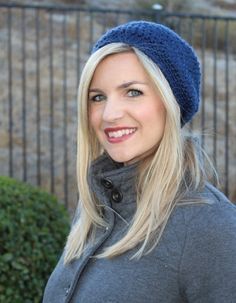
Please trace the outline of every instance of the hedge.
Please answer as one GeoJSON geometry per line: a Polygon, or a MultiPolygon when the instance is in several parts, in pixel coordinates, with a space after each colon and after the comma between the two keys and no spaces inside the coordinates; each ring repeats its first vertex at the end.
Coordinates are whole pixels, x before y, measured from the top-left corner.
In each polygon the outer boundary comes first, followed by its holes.
{"type": "Polygon", "coordinates": [[[69,229],[69,217],[67,212],[63,205],[59,204],[56,197],[40,189],[7,177],[0,177],[0,276],[0,302],[9,303],[37,303],[41,302],[44,288],[48,278],[54,267],[62,251],[69,229]]]}

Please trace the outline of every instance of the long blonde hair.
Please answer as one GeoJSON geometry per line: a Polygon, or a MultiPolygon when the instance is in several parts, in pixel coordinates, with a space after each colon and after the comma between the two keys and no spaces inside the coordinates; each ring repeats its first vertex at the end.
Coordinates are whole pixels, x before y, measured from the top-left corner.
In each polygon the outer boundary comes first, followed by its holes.
{"type": "Polygon", "coordinates": [[[79,258],[92,239],[91,235],[97,227],[107,226],[102,217],[98,203],[91,193],[88,184],[88,171],[92,161],[102,153],[102,148],[89,124],[88,117],[88,91],[95,69],[102,60],[109,55],[117,53],[130,51],[134,52],[154,83],[162,99],[166,109],[166,123],[163,137],[153,157],[139,168],[137,190],[137,210],[126,234],[118,242],[107,248],[97,257],[114,257],[127,251],[142,243],[142,244],[133,257],[138,258],[152,250],[157,244],[162,234],[171,213],[176,204],[190,191],[199,189],[205,180],[205,173],[192,139],[184,135],[181,127],[180,110],[177,102],[167,81],[157,65],[144,54],[137,49],[121,43],[113,43],[105,46],[91,55],[83,70],[78,91],[78,105],[79,111],[78,124],[77,175],[80,198],[78,208],[78,218],[72,228],[66,244],[64,261],[67,263],[74,259],[79,258]]]}

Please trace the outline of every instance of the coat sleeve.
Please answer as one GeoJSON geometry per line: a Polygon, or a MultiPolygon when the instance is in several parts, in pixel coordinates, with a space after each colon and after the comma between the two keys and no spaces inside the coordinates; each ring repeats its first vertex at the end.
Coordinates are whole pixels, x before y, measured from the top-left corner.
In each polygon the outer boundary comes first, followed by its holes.
{"type": "Polygon", "coordinates": [[[214,203],[204,206],[191,221],[188,226],[183,254],[182,255],[180,267],[180,286],[183,295],[188,303],[229,303],[236,302],[236,206],[227,201],[218,201],[214,203]]]}

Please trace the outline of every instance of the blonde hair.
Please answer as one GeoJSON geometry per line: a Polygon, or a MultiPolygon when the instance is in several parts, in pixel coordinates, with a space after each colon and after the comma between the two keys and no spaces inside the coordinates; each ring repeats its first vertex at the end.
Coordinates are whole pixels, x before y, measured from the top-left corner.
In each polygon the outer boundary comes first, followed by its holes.
{"type": "Polygon", "coordinates": [[[181,128],[180,109],[177,102],[167,81],[157,65],[144,54],[137,49],[121,43],[113,43],[103,47],[91,55],[83,70],[78,91],[79,114],[78,123],[77,175],[80,198],[78,208],[79,216],[72,228],[67,241],[64,260],[65,264],[81,256],[84,250],[91,241],[97,227],[107,226],[102,218],[101,210],[95,197],[91,194],[88,183],[88,173],[91,162],[99,156],[103,151],[88,122],[88,91],[92,77],[97,66],[105,57],[112,54],[130,51],[134,52],[157,88],[166,109],[166,122],[163,137],[155,154],[139,167],[137,187],[137,210],[126,234],[117,242],[104,250],[105,251],[96,257],[114,257],[127,251],[142,243],[142,244],[132,258],[139,258],[143,255],[149,253],[158,243],[172,211],[176,204],[190,191],[199,189],[205,180],[205,173],[191,137],[186,137],[181,128]]]}

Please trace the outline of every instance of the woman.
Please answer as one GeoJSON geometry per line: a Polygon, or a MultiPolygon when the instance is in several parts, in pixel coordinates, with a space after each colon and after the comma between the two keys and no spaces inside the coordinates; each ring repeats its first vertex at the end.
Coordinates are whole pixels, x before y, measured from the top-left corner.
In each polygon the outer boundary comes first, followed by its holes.
{"type": "Polygon", "coordinates": [[[158,24],[142,21],[135,21],[114,28],[101,37],[96,44],[82,74],[79,89],[78,166],[78,183],[80,195],[78,210],[71,229],[64,252],[47,285],[44,296],[44,303],[76,302],[91,303],[126,302],[133,303],[175,302],[218,303],[236,302],[236,207],[228,201],[224,195],[208,183],[201,154],[195,140],[184,134],[184,125],[191,120],[198,109],[199,101],[200,72],[198,60],[190,46],[175,33],[166,27],[158,24]]]}

